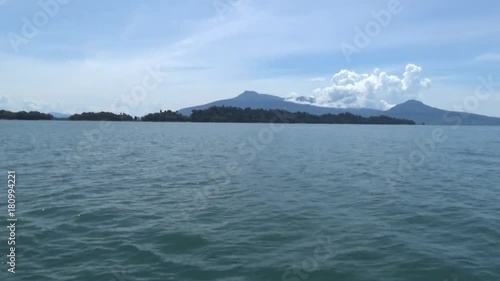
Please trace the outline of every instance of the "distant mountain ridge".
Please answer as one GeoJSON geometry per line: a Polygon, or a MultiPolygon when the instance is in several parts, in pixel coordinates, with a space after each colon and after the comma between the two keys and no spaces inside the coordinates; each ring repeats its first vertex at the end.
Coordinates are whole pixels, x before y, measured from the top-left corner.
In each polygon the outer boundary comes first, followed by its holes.
{"type": "Polygon", "coordinates": [[[54,118],[59,119],[65,119],[69,118],[70,114],[61,113],[55,112],[49,112],[49,114],[51,114],[54,118]]]}
{"type": "Polygon", "coordinates": [[[234,98],[223,100],[213,102],[203,105],[186,108],[179,110],[179,113],[186,115],[190,115],[193,110],[198,110],[207,109],[214,106],[228,106],[244,108],[259,109],[280,109],[292,112],[304,112],[317,115],[328,114],[335,114],[346,113],[346,112],[365,117],[375,116],[379,116],[383,111],[372,109],[363,108],[359,109],[350,109],[336,108],[322,107],[305,104],[301,104],[288,101],[283,98],[271,95],[264,94],[260,94],[254,91],[246,91],[234,98]]]}
{"type": "Polygon", "coordinates": [[[281,109],[293,112],[304,112],[317,115],[330,114],[350,113],[366,117],[383,115],[398,118],[412,120],[419,124],[424,123],[428,125],[500,125],[500,118],[486,116],[461,112],[448,111],[432,107],[415,100],[410,100],[385,111],[367,108],[337,108],[323,107],[306,104],[295,103],[280,97],[266,94],[260,94],[254,91],[246,91],[234,98],[216,101],[206,104],[182,109],[178,112],[184,115],[190,115],[193,110],[200,110],[207,109],[214,106],[227,106],[256,109],[281,109]]]}
{"type": "Polygon", "coordinates": [[[500,118],[492,117],[476,114],[443,110],[426,105],[420,101],[410,100],[398,105],[384,112],[384,114],[391,117],[395,117],[409,119],[414,121],[417,123],[423,123],[433,125],[500,125],[500,118]]]}

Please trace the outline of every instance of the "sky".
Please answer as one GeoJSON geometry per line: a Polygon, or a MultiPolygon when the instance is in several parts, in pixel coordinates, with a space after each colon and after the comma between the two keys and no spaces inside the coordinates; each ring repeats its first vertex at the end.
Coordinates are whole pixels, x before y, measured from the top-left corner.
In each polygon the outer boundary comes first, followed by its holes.
{"type": "Polygon", "coordinates": [[[168,109],[174,110],[236,96],[246,90],[275,95],[297,102],[297,97],[304,97],[301,101],[323,106],[387,108],[409,99],[417,99],[431,106],[452,110],[459,110],[500,117],[500,2],[489,0],[464,1],[402,0],[299,0],[109,0],[0,0],[0,78],[0,108],[11,110],[37,110],[47,112],[113,111],[137,115],[168,109]]]}

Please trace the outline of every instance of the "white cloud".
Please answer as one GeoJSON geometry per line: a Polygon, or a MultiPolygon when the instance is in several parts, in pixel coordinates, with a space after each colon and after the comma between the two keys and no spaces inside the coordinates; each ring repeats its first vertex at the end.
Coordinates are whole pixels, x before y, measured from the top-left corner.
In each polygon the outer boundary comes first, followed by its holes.
{"type": "Polygon", "coordinates": [[[406,67],[402,77],[391,75],[376,68],[372,73],[363,73],[359,74],[353,71],[345,70],[341,70],[332,77],[330,86],[316,89],[310,97],[293,97],[287,98],[291,101],[302,103],[308,103],[323,106],[346,108],[361,108],[363,107],[381,109],[387,109],[397,104],[407,100],[417,98],[421,91],[431,86],[431,79],[421,77],[422,68],[413,64],[408,64],[406,67]]]}
{"type": "Polygon", "coordinates": [[[60,103],[58,102],[50,103],[50,104],[43,101],[35,100],[23,100],[19,105],[19,110],[26,111],[38,111],[46,113],[51,112],[55,112],[60,111],[61,107],[60,103]]]}
{"type": "Polygon", "coordinates": [[[17,97],[10,99],[9,96],[0,96],[0,110],[7,110],[16,112],[17,111],[38,111],[46,113],[51,112],[64,112],[65,108],[58,102],[50,103],[50,104],[44,101],[36,99],[29,99],[23,100],[17,97]]]}
{"type": "Polygon", "coordinates": [[[8,96],[0,96],[0,109],[4,109],[8,110],[10,106],[11,102],[8,96]]]}
{"type": "Polygon", "coordinates": [[[500,53],[485,53],[487,54],[483,54],[476,57],[474,59],[475,62],[500,62],[500,53]]]}
{"type": "MultiPolygon", "coordinates": [[[[10,93],[13,100],[10,106],[21,110],[23,100],[34,100],[51,104],[60,101],[62,105],[58,111],[69,112],[88,110],[110,110],[112,104],[123,95],[130,94],[132,88],[140,82],[148,65],[159,63],[170,68],[170,75],[166,82],[144,100],[144,109],[138,107],[131,114],[146,114],[151,106],[163,105],[162,109],[176,109],[234,96],[248,89],[280,95],[294,91],[313,96],[328,96],[326,88],[313,93],[311,87],[325,87],[328,79],[313,76],[322,75],[323,63],[337,65],[338,69],[348,67],[337,46],[344,41],[353,40],[353,26],[364,26],[372,11],[377,12],[387,5],[387,0],[344,2],[341,10],[335,1],[319,0],[313,5],[304,5],[302,1],[290,1],[284,6],[282,1],[248,0],[216,0],[201,4],[196,1],[182,1],[173,3],[130,6],[130,15],[115,13],[121,19],[131,18],[129,26],[123,26],[122,20],[108,19],[102,29],[84,29],[79,32],[68,32],[71,28],[65,20],[51,22],[50,28],[44,29],[44,38],[33,39],[24,51],[13,57],[7,38],[0,38],[0,72],[4,73],[0,79],[0,93],[10,93]],[[270,65],[280,69],[285,61],[291,61],[300,74],[291,75],[278,73],[270,65]],[[332,56],[325,62],[302,64],[302,58],[316,58],[324,55],[332,56]],[[55,48],[64,54],[52,60],[55,48]],[[59,34],[70,35],[62,44],[59,34]],[[222,11],[215,8],[212,3],[222,3],[222,11]],[[160,5],[176,5],[171,9],[162,9],[160,5]],[[2,57],[2,45],[9,46],[2,57]]],[[[440,72],[453,74],[454,66],[436,57],[428,57],[427,48],[435,47],[437,51],[456,47],[465,48],[480,42],[497,42],[500,26],[490,24],[499,16],[471,15],[444,18],[439,15],[440,6],[429,0],[408,3],[401,15],[377,37],[365,52],[371,58],[357,66],[401,63],[399,59],[406,60],[425,56],[435,64],[440,72]],[[416,19],[432,15],[431,20],[423,22],[416,19]]],[[[358,92],[352,102],[340,99],[339,89],[334,90],[333,96],[320,100],[324,106],[367,106],[386,108],[400,100],[400,95],[385,94],[384,87],[358,92]]],[[[89,26],[83,18],[71,18],[71,11],[81,14],[78,6],[68,5],[61,17],[67,15],[73,26],[89,26]]],[[[400,87],[399,91],[413,98],[416,94],[400,87]]],[[[445,100],[453,91],[443,91],[439,98],[445,100]]],[[[466,3],[460,3],[455,9],[466,10],[466,3]]],[[[362,83],[358,81],[349,87],[360,88],[362,83]]],[[[373,78],[360,78],[369,84],[373,78]]],[[[428,65],[426,70],[437,71],[428,65]]],[[[379,76],[364,70],[369,75],[379,76]]],[[[394,73],[386,68],[385,72],[394,73]]],[[[393,83],[385,81],[385,85],[393,83]]]]}
{"type": "Polygon", "coordinates": [[[27,100],[23,102],[23,109],[27,111],[36,111],[40,110],[41,107],[39,103],[35,101],[31,100],[27,100]]]}
{"type": "Polygon", "coordinates": [[[310,79],[309,80],[309,81],[314,82],[322,82],[327,80],[323,77],[315,77],[310,79]]]}

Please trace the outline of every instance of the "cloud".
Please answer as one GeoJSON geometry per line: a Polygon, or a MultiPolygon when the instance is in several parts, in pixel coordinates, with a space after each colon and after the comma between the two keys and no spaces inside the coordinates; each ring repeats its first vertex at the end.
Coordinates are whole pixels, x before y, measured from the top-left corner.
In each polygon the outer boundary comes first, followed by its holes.
{"type": "Polygon", "coordinates": [[[487,54],[483,54],[476,57],[474,59],[475,62],[500,62],[500,53],[485,53],[487,54]]]}
{"type": "Polygon", "coordinates": [[[24,101],[20,102],[18,108],[23,111],[38,111],[46,113],[53,112],[64,112],[64,110],[62,110],[61,104],[58,102],[50,103],[50,104],[44,101],[38,100],[22,100],[24,101]]]}
{"type": "MultiPolygon", "coordinates": [[[[330,78],[323,74],[325,67],[336,66],[335,70],[350,69],[337,46],[342,42],[353,39],[355,26],[363,26],[370,17],[371,11],[378,12],[387,5],[388,0],[364,1],[346,1],[339,10],[337,1],[319,0],[311,6],[297,0],[288,1],[285,8],[280,1],[250,0],[213,0],[209,1],[152,1],[148,4],[117,5],[92,1],[74,1],[58,14],[43,31],[43,37],[32,40],[17,54],[13,53],[7,37],[0,38],[0,73],[0,93],[10,93],[15,109],[21,109],[23,100],[38,100],[52,104],[59,100],[64,107],[59,111],[68,112],[87,110],[109,110],[111,104],[130,93],[132,88],[142,80],[144,69],[152,63],[165,65],[171,69],[171,77],[145,101],[145,105],[165,104],[161,109],[177,109],[231,97],[248,88],[275,94],[295,92],[309,95],[315,87],[326,87],[330,78]],[[84,17],[81,10],[96,10],[92,18],[84,17]],[[320,75],[327,78],[323,81],[313,78],[320,75]],[[288,73],[281,69],[294,69],[288,73]],[[113,14],[106,13],[111,9],[115,10],[113,14]],[[61,36],[66,38],[62,43],[61,36]]],[[[480,45],[498,43],[500,26],[490,24],[498,18],[498,5],[478,14],[472,12],[477,4],[462,1],[456,5],[436,5],[434,1],[424,0],[406,5],[397,24],[392,24],[377,37],[372,39],[370,47],[360,54],[358,66],[402,63],[400,59],[425,57],[430,61],[425,70],[435,74],[469,73],[456,68],[456,63],[449,64],[449,56],[438,55],[444,50],[454,57],[459,50],[469,53],[469,60],[482,53],[475,48],[480,45]],[[444,18],[439,12],[447,11],[440,6],[456,9],[444,18]],[[471,12],[466,14],[460,13],[461,9],[471,12]],[[426,21],[414,20],[427,17],[426,21]]],[[[20,32],[22,25],[19,18],[34,14],[29,5],[10,0],[6,7],[13,10],[0,19],[4,21],[3,33],[20,32]],[[17,25],[8,24],[17,21],[17,25]]],[[[386,107],[396,103],[389,98],[376,101],[376,107],[386,107]]],[[[364,102],[357,96],[354,104],[369,104],[374,99],[368,96],[364,102]]],[[[445,91],[435,99],[446,100],[452,95],[452,91],[445,91]]],[[[130,112],[137,115],[147,113],[146,107],[130,112]]],[[[351,106],[347,101],[337,106],[351,106]]],[[[333,100],[323,105],[335,105],[333,100]]]]}
{"type": "Polygon", "coordinates": [[[408,64],[405,68],[405,70],[401,77],[389,74],[376,68],[372,73],[357,73],[353,71],[346,70],[342,70],[332,76],[330,86],[314,90],[311,96],[307,97],[297,97],[296,95],[288,98],[288,100],[299,103],[307,103],[322,106],[345,108],[365,108],[387,109],[397,104],[403,102],[409,99],[417,98],[421,91],[431,86],[431,79],[421,77],[422,68],[413,64],[408,64]]]}
{"type": "Polygon", "coordinates": [[[314,82],[322,82],[327,80],[323,77],[315,77],[310,79],[309,80],[309,81],[314,82]]]}
{"type": "Polygon", "coordinates": [[[4,96],[0,96],[0,109],[8,109],[10,106],[11,102],[9,98],[10,97],[4,96]]]}
{"type": "Polygon", "coordinates": [[[41,110],[44,106],[39,102],[32,100],[25,100],[23,103],[22,108],[23,110],[28,111],[37,111],[41,110]]]}

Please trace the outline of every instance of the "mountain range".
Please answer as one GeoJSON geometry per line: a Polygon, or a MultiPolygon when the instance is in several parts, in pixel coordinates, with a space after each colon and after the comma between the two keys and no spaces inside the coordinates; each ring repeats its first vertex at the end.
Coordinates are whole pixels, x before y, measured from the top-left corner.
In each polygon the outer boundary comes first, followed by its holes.
{"type": "Polygon", "coordinates": [[[53,112],[49,112],[49,114],[51,114],[54,118],[59,119],[66,119],[70,117],[70,114],[63,113],[53,112]]]}
{"type": "Polygon", "coordinates": [[[386,115],[384,116],[413,120],[418,124],[437,125],[500,125],[500,118],[486,116],[468,113],[443,110],[426,105],[419,101],[411,100],[395,106],[390,109],[385,111],[367,108],[332,108],[292,102],[280,97],[266,94],[262,94],[252,91],[246,91],[234,98],[216,101],[206,104],[182,109],[178,112],[184,115],[190,115],[193,110],[200,110],[207,109],[214,106],[229,106],[242,108],[263,109],[280,109],[292,112],[305,112],[316,115],[329,114],[338,114],[347,112],[365,117],[386,115]]]}

